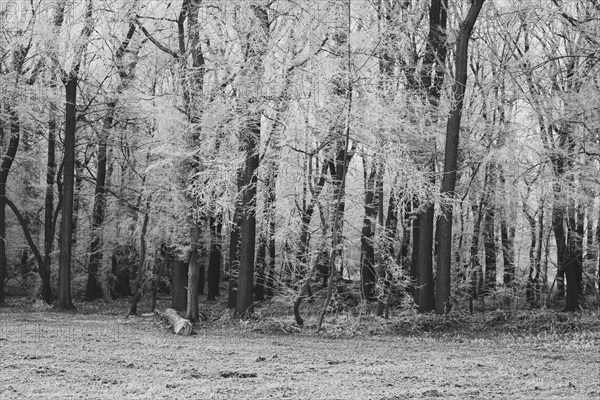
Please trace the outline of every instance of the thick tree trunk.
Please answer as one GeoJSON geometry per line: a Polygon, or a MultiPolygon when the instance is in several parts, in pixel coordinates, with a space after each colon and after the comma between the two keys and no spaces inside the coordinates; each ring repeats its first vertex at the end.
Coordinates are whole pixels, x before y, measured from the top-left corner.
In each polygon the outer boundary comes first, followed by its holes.
{"type": "Polygon", "coordinates": [[[577,311],[579,307],[579,298],[582,294],[583,249],[583,236],[584,232],[583,215],[575,206],[573,201],[569,210],[568,221],[567,254],[564,267],[567,287],[567,293],[565,311],[577,311]]]}
{"type": "Polygon", "coordinates": [[[434,204],[423,204],[424,211],[419,214],[419,232],[417,261],[418,267],[418,278],[417,282],[418,290],[415,291],[418,310],[421,313],[429,312],[435,309],[434,293],[433,264],[433,258],[432,251],[433,247],[434,217],[434,204]]]}
{"type": "Polygon", "coordinates": [[[451,278],[452,242],[453,204],[455,192],[460,130],[464,96],[467,79],[468,55],[468,46],[473,28],[485,0],[473,0],[465,20],[461,23],[456,44],[455,65],[455,77],[453,85],[453,102],[447,124],[444,160],[444,168],[441,189],[441,194],[447,197],[447,203],[442,205],[442,214],[439,220],[438,229],[438,244],[435,309],[437,314],[444,314],[450,311],[451,305],[450,298],[451,278]]]}
{"type": "Polygon", "coordinates": [[[62,202],[62,211],[60,237],[59,278],[58,292],[56,306],[62,309],[74,309],[71,293],[71,270],[73,227],[73,215],[75,174],[75,154],[76,132],[76,106],[78,75],[72,72],[69,75],[65,84],[66,90],[66,114],[64,148],[63,175],[62,202]]]}
{"type": "Polygon", "coordinates": [[[207,294],[207,300],[211,301],[215,301],[217,296],[220,296],[219,289],[221,270],[222,228],[222,215],[210,217],[211,241],[207,278],[208,291],[207,294]]]}
{"type": "Polygon", "coordinates": [[[186,290],[188,279],[188,265],[186,261],[177,259],[173,262],[171,288],[172,300],[171,307],[181,312],[185,312],[187,308],[187,288],[186,290]]]}
{"type": "Polygon", "coordinates": [[[190,243],[191,248],[188,261],[188,270],[187,295],[186,319],[196,323],[199,319],[199,314],[198,299],[200,288],[201,274],[205,271],[200,268],[201,260],[199,247],[200,249],[200,225],[195,221],[190,221],[191,223],[190,243]]]}
{"type": "Polygon", "coordinates": [[[262,5],[251,4],[250,9],[253,15],[252,25],[246,55],[245,66],[241,75],[241,80],[249,86],[242,90],[246,92],[241,101],[245,108],[242,112],[247,119],[240,135],[241,149],[246,155],[244,175],[242,200],[243,204],[241,230],[240,263],[238,278],[238,290],[235,311],[236,316],[243,317],[253,313],[253,307],[256,231],[257,179],[256,173],[259,165],[259,154],[261,134],[261,122],[262,114],[260,110],[256,110],[256,104],[263,100],[260,93],[264,72],[264,60],[268,50],[268,42],[270,34],[270,22],[267,8],[262,5]]]}
{"type": "Polygon", "coordinates": [[[243,200],[243,206],[241,230],[241,238],[240,261],[238,280],[238,289],[235,314],[242,317],[253,312],[254,274],[254,270],[256,235],[256,195],[257,191],[256,187],[257,179],[256,174],[259,164],[259,159],[258,148],[260,140],[260,116],[256,116],[248,125],[243,139],[245,147],[246,159],[244,175],[243,200]]]}

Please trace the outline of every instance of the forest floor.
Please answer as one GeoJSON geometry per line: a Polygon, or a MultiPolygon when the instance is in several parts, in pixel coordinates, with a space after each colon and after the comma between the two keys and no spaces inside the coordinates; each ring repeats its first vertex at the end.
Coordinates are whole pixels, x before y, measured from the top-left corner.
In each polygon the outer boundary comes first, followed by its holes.
{"type": "MultiPolygon", "coordinates": [[[[153,314],[124,318],[128,305],[123,299],[119,302],[78,303],[76,312],[61,312],[17,299],[9,299],[7,306],[0,308],[0,399],[75,399],[160,399],[372,399],[383,400],[421,398],[492,399],[600,399],[600,313],[588,311],[566,314],[554,311],[490,312],[474,316],[458,314],[443,317],[402,314],[385,320],[366,315],[337,314],[327,316],[324,332],[315,333],[316,313],[310,314],[310,304],[304,311],[309,313],[305,328],[296,326],[290,311],[282,315],[283,305],[272,302],[257,309],[257,319],[233,322],[223,304],[202,302],[202,310],[207,319],[197,326],[192,337],[176,336],[153,314]]],[[[159,310],[168,306],[168,300],[159,301],[159,310]]]]}

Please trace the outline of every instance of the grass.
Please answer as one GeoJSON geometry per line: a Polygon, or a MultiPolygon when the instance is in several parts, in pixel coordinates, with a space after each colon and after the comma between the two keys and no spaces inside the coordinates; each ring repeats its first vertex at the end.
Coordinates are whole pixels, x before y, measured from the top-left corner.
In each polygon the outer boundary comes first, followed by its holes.
{"type": "MultiPolygon", "coordinates": [[[[449,316],[417,315],[408,311],[397,313],[389,321],[374,317],[370,309],[327,315],[324,332],[314,332],[319,304],[304,304],[305,327],[295,326],[289,304],[282,300],[267,302],[257,307],[256,317],[248,321],[232,321],[224,304],[203,302],[201,308],[207,319],[195,327],[196,334],[189,337],[176,336],[158,319],[152,316],[124,318],[128,308],[128,301],[79,303],[76,312],[59,312],[40,304],[11,299],[7,307],[0,308],[0,395],[2,399],[36,398],[40,399],[113,398],[137,399],[174,398],[207,399],[344,399],[348,398],[385,400],[414,398],[499,399],[591,399],[600,397],[600,316],[597,311],[566,314],[553,311],[494,311],[472,315],[455,312],[449,316]]],[[[168,307],[168,300],[159,301],[159,310],[168,307]]],[[[140,310],[147,311],[147,303],[142,303],[140,310]]]]}

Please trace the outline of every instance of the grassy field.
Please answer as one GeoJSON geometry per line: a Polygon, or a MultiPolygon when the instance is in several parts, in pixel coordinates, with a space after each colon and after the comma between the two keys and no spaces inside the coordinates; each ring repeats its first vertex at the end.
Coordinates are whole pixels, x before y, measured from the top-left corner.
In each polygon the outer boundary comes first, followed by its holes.
{"type": "Polygon", "coordinates": [[[80,304],[76,313],[65,313],[12,301],[0,310],[0,399],[46,398],[67,399],[113,398],[138,399],[388,399],[435,398],[480,399],[600,399],[600,338],[598,313],[568,315],[556,313],[507,315],[494,312],[476,317],[402,316],[385,322],[366,315],[362,317],[340,315],[328,318],[325,333],[314,333],[314,317],[309,316],[307,328],[296,327],[291,316],[281,314],[275,305],[258,309],[260,318],[246,322],[232,322],[221,304],[202,304],[208,320],[195,327],[197,333],[188,337],[175,336],[159,319],[152,316],[124,318],[126,304],[99,303],[91,305],[80,304]]]}

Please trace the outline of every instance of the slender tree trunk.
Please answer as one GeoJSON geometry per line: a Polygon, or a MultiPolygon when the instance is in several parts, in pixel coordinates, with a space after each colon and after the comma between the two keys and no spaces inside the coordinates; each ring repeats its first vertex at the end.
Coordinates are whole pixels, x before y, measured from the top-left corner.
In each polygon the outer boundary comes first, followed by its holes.
{"type": "Polygon", "coordinates": [[[44,211],[44,263],[47,274],[41,277],[42,281],[42,295],[47,304],[52,304],[54,297],[51,288],[50,276],[51,264],[51,252],[52,254],[56,220],[54,217],[54,188],[56,172],[56,161],[55,157],[56,137],[56,121],[55,110],[51,109],[48,123],[48,136],[47,159],[46,184],[46,189],[44,211]]]}
{"type": "Polygon", "coordinates": [[[497,272],[496,265],[495,213],[494,196],[496,188],[494,165],[489,165],[486,171],[486,183],[482,197],[481,207],[483,212],[483,241],[485,257],[485,273],[484,294],[492,294],[496,289],[497,272]]]}
{"type": "Polygon", "coordinates": [[[438,229],[438,245],[435,306],[437,314],[444,314],[450,311],[451,305],[450,298],[451,278],[452,242],[453,204],[455,192],[460,130],[464,96],[467,79],[468,55],[468,46],[473,28],[485,0],[473,0],[465,20],[461,23],[456,44],[455,65],[455,77],[453,85],[453,102],[447,124],[444,161],[444,168],[441,189],[441,194],[447,197],[447,203],[442,205],[442,214],[439,220],[438,229]]]}
{"type": "Polygon", "coordinates": [[[377,211],[376,181],[379,174],[379,166],[375,161],[367,178],[367,168],[366,161],[363,157],[363,162],[365,182],[365,196],[363,226],[361,236],[361,280],[363,296],[369,301],[376,300],[375,286],[376,280],[374,243],[377,211]]]}
{"type": "MultiPolygon", "coordinates": [[[[390,281],[388,277],[389,271],[389,265],[394,258],[394,252],[393,241],[397,233],[398,219],[397,203],[394,191],[391,190],[388,207],[388,212],[385,223],[384,249],[382,249],[382,259],[377,269],[378,275],[378,281],[382,288],[382,292],[378,298],[377,316],[382,316],[385,308],[389,300],[389,289],[390,281]]],[[[403,235],[405,237],[409,235],[408,229],[405,229],[403,235]]],[[[403,237],[403,242],[405,241],[403,237]]]]}
{"type": "Polygon", "coordinates": [[[527,209],[527,206],[524,202],[523,207],[525,216],[528,221],[530,228],[530,235],[529,258],[530,262],[528,274],[528,278],[526,288],[526,298],[529,304],[535,304],[537,300],[539,282],[536,282],[536,274],[538,266],[536,263],[538,230],[537,223],[535,216],[530,214],[527,209]]]}
{"type": "MultiPolygon", "coordinates": [[[[4,284],[7,274],[6,241],[6,186],[10,169],[17,152],[20,138],[20,126],[18,117],[15,111],[7,107],[9,116],[10,133],[6,153],[3,155],[0,166],[0,304],[4,303],[5,299],[4,294],[4,284]]],[[[0,135],[3,142],[5,142],[3,121],[0,120],[0,135]]]]}
{"type": "Polygon", "coordinates": [[[238,195],[235,204],[234,214],[230,225],[229,256],[229,266],[228,270],[229,274],[228,295],[228,308],[235,308],[237,297],[237,281],[239,273],[240,246],[241,221],[243,209],[242,200],[238,197],[241,195],[243,184],[243,172],[241,169],[238,173],[238,195]]]}
{"type": "Polygon", "coordinates": [[[61,228],[60,239],[59,274],[59,283],[56,307],[63,309],[74,309],[71,293],[71,266],[72,252],[74,191],[75,177],[74,178],[75,168],[76,118],[76,105],[78,77],[77,73],[70,73],[65,85],[66,89],[66,114],[64,148],[63,175],[61,228]]]}
{"type": "Polygon", "coordinates": [[[140,260],[137,269],[136,278],[134,284],[132,302],[129,313],[129,315],[137,315],[137,307],[138,303],[141,299],[142,292],[141,288],[144,274],[143,268],[145,264],[146,252],[146,235],[149,218],[151,199],[149,195],[146,201],[146,206],[140,236],[140,260]]]}
{"type": "Polygon", "coordinates": [[[102,264],[102,228],[104,221],[106,206],[105,188],[106,180],[107,152],[108,136],[113,122],[113,118],[116,102],[112,101],[108,103],[109,111],[104,120],[102,129],[98,134],[97,172],[91,229],[92,229],[92,238],[90,246],[90,258],[88,266],[88,279],[86,289],[86,300],[92,301],[102,295],[102,291],[98,279],[98,272],[102,264]]]}
{"type": "Polygon", "coordinates": [[[559,203],[562,200],[561,189],[559,185],[555,184],[554,192],[555,192],[553,208],[552,209],[552,222],[557,251],[557,271],[556,275],[557,293],[557,297],[560,298],[564,297],[565,290],[564,275],[565,265],[567,258],[567,254],[566,233],[564,227],[565,212],[564,207],[559,203]]]}

